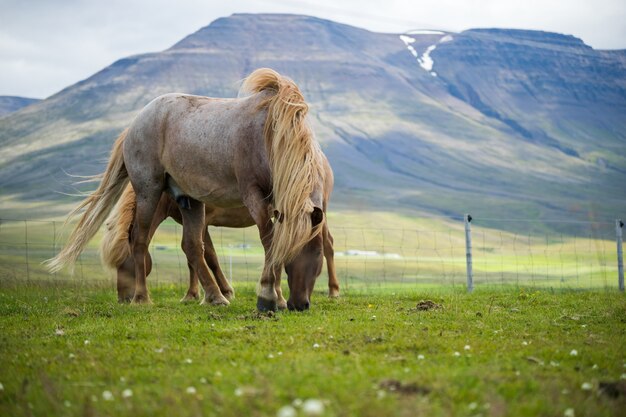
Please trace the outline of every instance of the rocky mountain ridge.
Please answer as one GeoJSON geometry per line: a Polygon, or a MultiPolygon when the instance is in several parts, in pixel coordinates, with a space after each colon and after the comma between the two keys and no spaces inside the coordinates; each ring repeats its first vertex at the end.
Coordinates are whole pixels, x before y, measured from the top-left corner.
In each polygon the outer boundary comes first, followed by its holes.
{"type": "Polygon", "coordinates": [[[153,97],[175,91],[222,97],[236,97],[238,82],[256,67],[269,66],[297,81],[310,104],[312,125],[336,173],[336,192],[333,201],[336,207],[433,213],[448,216],[470,212],[489,217],[535,218],[611,218],[626,211],[623,190],[626,166],[626,51],[596,51],[574,37],[544,32],[480,28],[459,33],[416,30],[405,34],[382,34],[307,16],[238,14],[213,22],[164,51],[127,57],[43,101],[0,119],[0,205],[10,206],[18,201],[76,201],[50,191],[72,191],[66,171],[84,176],[100,172],[114,138],[153,97]]]}

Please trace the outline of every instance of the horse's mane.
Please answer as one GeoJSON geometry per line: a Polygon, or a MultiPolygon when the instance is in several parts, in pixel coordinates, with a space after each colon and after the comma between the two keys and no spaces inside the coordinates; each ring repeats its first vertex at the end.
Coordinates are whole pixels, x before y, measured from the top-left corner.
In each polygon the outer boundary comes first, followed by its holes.
{"type": "Polygon", "coordinates": [[[265,141],[272,177],[272,204],[279,214],[274,225],[269,261],[271,265],[279,265],[289,262],[301,250],[304,245],[322,231],[323,221],[313,228],[311,217],[314,207],[310,197],[316,186],[323,186],[324,176],[323,160],[320,149],[306,120],[308,106],[297,85],[291,80],[268,68],[262,68],[255,71],[245,79],[241,88],[243,92],[257,93],[263,91],[270,91],[274,93],[259,105],[267,108],[267,117],[265,125],[265,141]]]}

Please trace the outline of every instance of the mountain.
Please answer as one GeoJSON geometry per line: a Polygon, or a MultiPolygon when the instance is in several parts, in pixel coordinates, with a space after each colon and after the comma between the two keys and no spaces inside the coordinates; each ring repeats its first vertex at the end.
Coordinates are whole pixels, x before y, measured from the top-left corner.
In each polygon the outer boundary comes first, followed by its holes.
{"type": "Polygon", "coordinates": [[[21,97],[13,96],[0,96],[0,117],[7,115],[36,102],[41,101],[38,99],[21,97]]]}
{"type": "MultiPolygon", "coordinates": [[[[222,97],[236,97],[239,81],[257,67],[269,66],[297,81],[310,104],[312,125],[335,171],[336,185],[332,207],[458,215],[468,211],[481,218],[584,219],[611,219],[626,212],[624,189],[626,166],[626,51],[597,51],[571,36],[535,31],[480,29],[461,32],[416,31],[403,34],[381,34],[308,16],[238,14],[217,20],[163,51],[128,57],[40,102],[0,119],[0,205],[7,213],[20,204],[48,201],[46,215],[67,209],[62,204],[77,201],[60,193],[73,191],[68,173],[88,176],[102,171],[113,140],[145,104],[160,94],[175,91],[222,97]]],[[[521,229],[527,224],[494,222],[493,226],[521,229]]]]}

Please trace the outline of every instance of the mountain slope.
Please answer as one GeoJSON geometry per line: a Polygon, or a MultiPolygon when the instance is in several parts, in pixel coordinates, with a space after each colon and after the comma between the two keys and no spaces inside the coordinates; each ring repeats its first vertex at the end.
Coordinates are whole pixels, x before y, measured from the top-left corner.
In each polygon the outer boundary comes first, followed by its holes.
{"type": "Polygon", "coordinates": [[[0,120],[0,168],[1,204],[8,206],[18,201],[76,201],[56,193],[72,191],[65,169],[73,174],[90,175],[101,171],[114,138],[153,97],[172,91],[233,98],[237,93],[238,82],[256,67],[269,66],[292,78],[299,84],[311,106],[311,120],[318,137],[333,166],[336,179],[335,208],[343,205],[455,215],[469,211],[483,217],[544,218],[611,218],[626,211],[622,186],[626,177],[625,135],[626,93],[626,54],[622,51],[595,51],[575,38],[543,32],[495,30],[473,30],[460,33],[436,33],[380,34],[311,17],[291,15],[243,15],[219,19],[164,51],[125,58],[49,98],[0,120]]]}
{"type": "Polygon", "coordinates": [[[23,97],[11,96],[0,96],[0,117],[7,115],[36,102],[40,101],[39,99],[27,98],[23,97]]]}

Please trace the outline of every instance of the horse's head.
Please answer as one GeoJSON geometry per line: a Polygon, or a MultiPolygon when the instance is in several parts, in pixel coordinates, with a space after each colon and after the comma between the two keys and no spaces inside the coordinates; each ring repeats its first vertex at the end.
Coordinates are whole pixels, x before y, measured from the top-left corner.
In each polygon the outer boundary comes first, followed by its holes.
{"type": "MultiPolygon", "coordinates": [[[[285,270],[287,274],[290,293],[287,305],[290,310],[296,310],[300,311],[307,310],[310,305],[310,298],[313,291],[316,279],[321,272],[323,261],[323,233],[317,233],[310,241],[303,246],[301,251],[289,262],[285,266],[285,270]]],[[[320,208],[316,206],[311,214],[311,221],[312,227],[315,227],[324,221],[324,211],[320,208]]]]}

